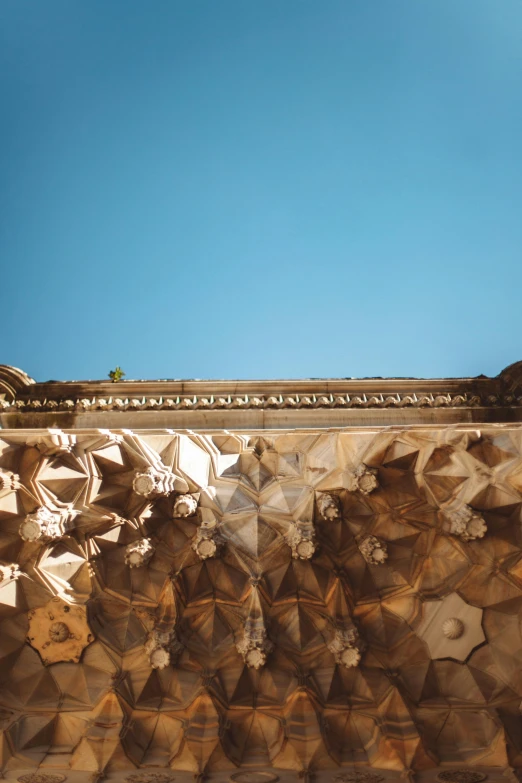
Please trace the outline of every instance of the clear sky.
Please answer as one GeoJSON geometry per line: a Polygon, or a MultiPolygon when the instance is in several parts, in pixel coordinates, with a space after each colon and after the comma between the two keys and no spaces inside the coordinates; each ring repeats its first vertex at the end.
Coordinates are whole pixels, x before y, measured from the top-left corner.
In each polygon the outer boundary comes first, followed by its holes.
{"type": "Polygon", "coordinates": [[[117,364],[132,378],[209,378],[494,375],[522,354],[522,0],[13,0],[0,0],[0,264],[1,362],[20,366],[38,380],[102,378],[117,364]]]}

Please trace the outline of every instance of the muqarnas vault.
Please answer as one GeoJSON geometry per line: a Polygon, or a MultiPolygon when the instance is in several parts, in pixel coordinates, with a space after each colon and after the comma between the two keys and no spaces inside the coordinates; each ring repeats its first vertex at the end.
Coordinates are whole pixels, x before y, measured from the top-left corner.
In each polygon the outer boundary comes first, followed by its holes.
{"type": "Polygon", "coordinates": [[[242,783],[375,783],[393,781],[460,783],[515,781],[522,771],[522,366],[519,362],[493,378],[430,380],[396,379],[272,381],[101,381],[36,383],[18,369],[0,365],[0,765],[4,779],[26,783],[90,783],[98,780],[133,783],[203,781],[242,783]]]}

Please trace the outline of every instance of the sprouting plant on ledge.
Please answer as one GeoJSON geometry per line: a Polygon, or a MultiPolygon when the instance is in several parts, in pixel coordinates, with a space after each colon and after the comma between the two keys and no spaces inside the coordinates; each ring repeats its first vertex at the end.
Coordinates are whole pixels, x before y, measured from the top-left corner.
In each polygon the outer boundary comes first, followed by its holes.
{"type": "Polygon", "coordinates": [[[112,382],[117,382],[121,380],[125,374],[125,372],[118,366],[113,370],[109,371],[109,378],[110,378],[112,382]]]}

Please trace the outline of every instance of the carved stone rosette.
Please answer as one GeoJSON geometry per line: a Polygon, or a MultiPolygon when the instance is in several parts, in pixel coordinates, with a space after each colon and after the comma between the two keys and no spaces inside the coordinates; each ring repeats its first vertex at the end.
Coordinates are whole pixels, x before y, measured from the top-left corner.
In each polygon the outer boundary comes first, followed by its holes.
{"type": "Polygon", "coordinates": [[[328,493],[324,493],[318,496],[317,505],[319,516],[326,521],[339,521],[341,518],[341,511],[339,499],[337,496],[328,493]]]}
{"type": "Polygon", "coordinates": [[[236,645],[238,651],[247,666],[256,670],[265,665],[267,656],[274,648],[273,643],[268,639],[264,617],[257,586],[253,585],[252,592],[250,598],[248,614],[245,624],[243,636],[236,645]]]}
{"type": "Polygon", "coordinates": [[[173,518],[185,518],[194,515],[197,510],[197,500],[191,494],[182,494],[175,499],[173,507],[173,518]]]}
{"type": "Polygon", "coordinates": [[[20,479],[18,475],[10,471],[0,469],[0,492],[5,491],[9,492],[12,491],[16,491],[20,486],[20,479]]]}
{"type": "Polygon", "coordinates": [[[353,492],[358,491],[363,494],[367,495],[374,491],[379,486],[377,477],[378,473],[377,469],[368,467],[363,462],[351,473],[347,488],[353,492]]]}
{"type": "Polygon", "coordinates": [[[285,539],[292,552],[292,557],[296,559],[307,560],[311,559],[316,549],[315,538],[315,530],[313,524],[309,522],[298,521],[291,524],[289,531],[285,534],[285,539]]]}
{"type": "Polygon", "coordinates": [[[451,534],[458,536],[464,541],[476,540],[484,537],[487,531],[487,526],[482,516],[468,505],[465,505],[457,509],[446,509],[443,514],[450,523],[450,530],[451,534]]]}
{"type": "Polygon", "coordinates": [[[126,546],[125,555],[125,563],[131,568],[141,567],[147,564],[155,552],[155,548],[149,539],[141,539],[126,546]]]}
{"type": "Polygon", "coordinates": [[[145,645],[145,649],[149,657],[150,664],[153,669],[164,669],[178,657],[184,646],[180,643],[174,630],[163,632],[157,629],[155,629],[150,632],[145,645]]]}
{"type": "Polygon", "coordinates": [[[94,639],[87,620],[87,611],[85,606],[67,604],[58,598],[54,598],[45,605],[29,612],[29,618],[28,641],[40,654],[45,665],[56,663],[61,661],[78,662],[85,647],[91,643],[94,639]]]}
{"type": "Polygon", "coordinates": [[[328,645],[328,649],[334,656],[337,663],[348,668],[353,668],[359,665],[363,648],[363,644],[356,629],[346,630],[336,629],[334,638],[328,645]]]}
{"type": "Polygon", "coordinates": [[[50,509],[48,506],[42,506],[34,512],[27,515],[20,525],[19,530],[19,535],[24,541],[33,542],[42,539],[52,539],[61,537],[64,533],[65,525],[71,517],[71,513],[67,511],[50,509]]]}
{"type": "Polygon", "coordinates": [[[192,544],[192,548],[201,560],[216,557],[220,552],[224,544],[223,540],[219,533],[219,527],[216,519],[213,513],[207,509],[202,509],[203,522],[197,529],[195,538],[192,544]]]}
{"type": "Polygon", "coordinates": [[[359,549],[366,562],[371,565],[380,565],[384,563],[388,557],[387,546],[385,542],[370,534],[359,543],[359,549]]]}
{"type": "Polygon", "coordinates": [[[133,489],[137,494],[149,499],[168,495],[175,490],[176,484],[176,476],[169,470],[165,468],[161,469],[150,467],[143,471],[136,471],[133,480],[133,489]]]}

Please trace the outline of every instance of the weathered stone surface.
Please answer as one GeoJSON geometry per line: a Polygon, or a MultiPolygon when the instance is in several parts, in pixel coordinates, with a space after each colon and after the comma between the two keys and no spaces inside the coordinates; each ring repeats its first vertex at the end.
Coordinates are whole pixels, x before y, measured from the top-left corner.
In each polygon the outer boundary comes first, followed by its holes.
{"type": "Polygon", "coordinates": [[[194,382],[87,384],[34,384],[18,371],[0,371],[3,422],[17,425],[0,433],[0,772],[8,780],[50,775],[75,783],[97,780],[162,783],[208,779],[210,783],[349,782],[476,780],[485,774],[493,783],[522,770],[519,705],[522,701],[522,511],[522,426],[517,420],[522,377],[516,366],[499,379],[448,381],[239,382],[232,386],[194,382]],[[511,421],[503,423],[491,413],[510,410],[511,421]],[[43,424],[52,411],[60,425],[23,427],[43,424]],[[251,414],[262,426],[250,427],[251,414]]]}

